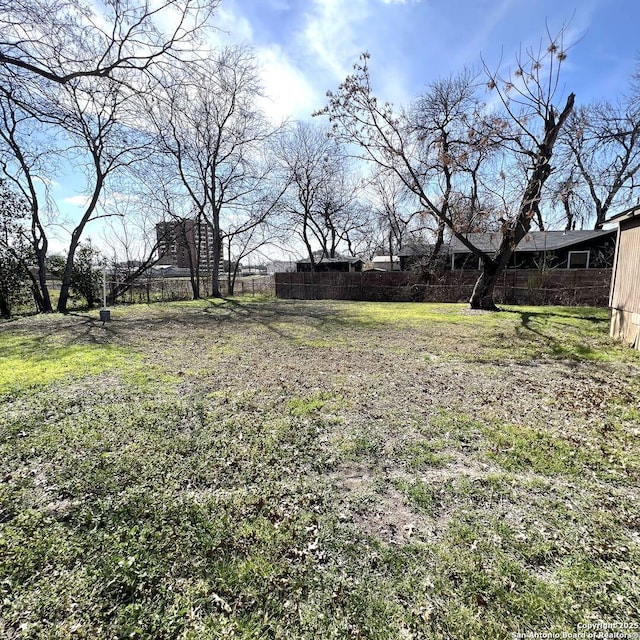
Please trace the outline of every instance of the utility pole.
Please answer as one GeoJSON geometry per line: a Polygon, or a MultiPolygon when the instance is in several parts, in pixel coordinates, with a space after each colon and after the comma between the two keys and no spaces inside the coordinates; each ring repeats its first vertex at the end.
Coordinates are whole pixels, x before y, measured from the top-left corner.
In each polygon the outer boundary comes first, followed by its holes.
{"type": "Polygon", "coordinates": [[[100,311],[100,321],[105,322],[111,322],[110,311],[107,307],[106,300],[106,270],[107,266],[106,259],[103,263],[102,268],[103,281],[102,285],[103,291],[103,305],[100,311]]]}

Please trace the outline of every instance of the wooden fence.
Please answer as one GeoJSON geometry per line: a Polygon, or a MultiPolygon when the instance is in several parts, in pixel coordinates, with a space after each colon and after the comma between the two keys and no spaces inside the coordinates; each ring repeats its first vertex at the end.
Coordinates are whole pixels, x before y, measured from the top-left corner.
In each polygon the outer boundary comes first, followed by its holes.
{"type": "MultiPolygon", "coordinates": [[[[315,273],[309,272],[279,273],[275,275],[276,296],[285,299],[335,299],[373,301],[409,301],[464,302],[468,301],[480,272],[476,270],[444,272],[426,282],[424,276],[416,272],[408,272],[315,273]]],[[[495,302],[505,304],[569,305],[607,306],[612,269],[558,269],[543,271],[521,270],[507,270],[501,276],[495,291],[495,302]]]]}

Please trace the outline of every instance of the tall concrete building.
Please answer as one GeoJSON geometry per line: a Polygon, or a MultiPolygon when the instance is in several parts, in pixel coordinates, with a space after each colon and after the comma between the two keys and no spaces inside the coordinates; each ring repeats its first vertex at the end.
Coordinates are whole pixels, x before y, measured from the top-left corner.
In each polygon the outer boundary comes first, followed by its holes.
{"type": "Polygon", "coordinates": [[[200,271],[209,271],[213,262],[213,233],[210,227],[203,223],[198,224],[192,219],[185,219],[161,222],[155,225],[158,243],[158,254],[161,264],[168,264],[183,268],[189,268],[191,263],[196,266],[198,254],[200,258],[200,271]]]}

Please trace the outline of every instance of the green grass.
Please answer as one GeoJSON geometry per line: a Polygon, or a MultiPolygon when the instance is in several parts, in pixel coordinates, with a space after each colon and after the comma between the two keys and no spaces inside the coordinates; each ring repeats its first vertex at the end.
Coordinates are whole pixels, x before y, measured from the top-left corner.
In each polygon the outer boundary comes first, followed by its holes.
{"type": "Polygon", "coordinates": [[[3,340],[0,355],[0,395],[20,390],[30,390],[39,386],[45,386],[65,378],[73,377],[77,378],[94,375],[122,365],[128,357],[126,350],[110,344],[70,345],[62,345],[43,337],[15,336],[3,340]]]}
{"type": "Polygon", "coordinates": [[[247,298],[114,308],[111,323],[102,326],[95,314],[25,318],[0,325],[0,636],[10,638],[380,638],[511,638],[513,633],[576,633],[578,624],[640,621],[639,394],[640,356],[608,339],[608,313],[600,309],[511,307],[499,314],[469,313],[463,305],[277,301],[247,298]]]}

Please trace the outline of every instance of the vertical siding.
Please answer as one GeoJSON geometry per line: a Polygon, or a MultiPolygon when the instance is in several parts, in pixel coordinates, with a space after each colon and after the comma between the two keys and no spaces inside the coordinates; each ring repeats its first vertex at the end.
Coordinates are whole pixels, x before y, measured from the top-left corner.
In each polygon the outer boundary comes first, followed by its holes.
{"type": "Polygon", "coordinates": [[[621,223],[618,252],[614,277],[614,288],[612,293],[611,306],[615,309],[622,310],[633,313],[640,313],[640,218],[621,223]]]}
{"type": "Polygon", "coordinates": [[[622,340],[640,350],[640,218],[635,218],[620,223],[619,240],[612,284],[611,300],[612,314],[610,332],[611,336],[622,340]]]}

